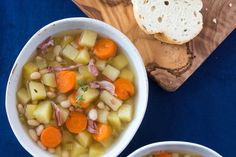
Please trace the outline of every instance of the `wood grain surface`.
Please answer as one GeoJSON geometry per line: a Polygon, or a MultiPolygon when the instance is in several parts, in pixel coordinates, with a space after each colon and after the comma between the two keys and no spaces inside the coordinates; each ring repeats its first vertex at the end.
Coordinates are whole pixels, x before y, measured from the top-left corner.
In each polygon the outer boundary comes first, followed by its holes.
{"type": "Polygon", "coordinates": [[[203,0],[203,7],[202,12],[204,19],[204,24],[203,29],[199,35],[187,44],[181,45],[172,45],[160,42],[151,35],[145,34],[138,26],[134,18],[132,6],[129,0],[73,0],[76,5],[89,17],[101,20],[114,26],[128,36],[129,38],[135,45],[139,51],[142,57],[148,73],[150,77],[154,78],[162,88],[168,91],[174,91],[178,89],[193,73],[204,61],[217,47],[236,27],[236,0],[203,0]]]}

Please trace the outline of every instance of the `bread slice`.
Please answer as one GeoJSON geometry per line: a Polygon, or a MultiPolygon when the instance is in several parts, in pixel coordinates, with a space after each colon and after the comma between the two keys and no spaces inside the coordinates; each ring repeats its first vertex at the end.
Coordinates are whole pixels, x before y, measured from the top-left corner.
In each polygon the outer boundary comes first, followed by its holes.
{"type": "Polygon", "coordinates": [[[181,44],[185,43],[189,41],[199,34],[202,29],[203,25],[203,19],[202,15],[200,11],[203,5],[201,0],[132,0],[133,6],[134,15],[137,22],[140,27],[144,31],[148,34],[153,34],[155,38],[159,39],[161,41],[172,44],[181,44]]]}

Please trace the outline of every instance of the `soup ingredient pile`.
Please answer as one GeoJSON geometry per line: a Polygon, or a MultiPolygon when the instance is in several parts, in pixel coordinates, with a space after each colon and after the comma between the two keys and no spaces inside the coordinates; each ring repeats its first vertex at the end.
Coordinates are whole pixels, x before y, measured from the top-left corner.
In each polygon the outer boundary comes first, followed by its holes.
{"type": "Polygon", "coordinates": [[[132,120],[134,107],[134,98],[136,91],[134,80],[134,75],[129,65],[129,61],[123,52],[113,40],[100,36],[95,32],[88,30],[72,30],[67,32],[63,32],[48,38],[40,44],[36,50],[36,55],[23,66],[21,84],[17,93],[19,117],[22,122],[27,128],[30,136],[41,148],[57,156],[70,157],[85,156],[93,157],[102,155],[105,151],[119,136],[126,125],[132,120]]]}

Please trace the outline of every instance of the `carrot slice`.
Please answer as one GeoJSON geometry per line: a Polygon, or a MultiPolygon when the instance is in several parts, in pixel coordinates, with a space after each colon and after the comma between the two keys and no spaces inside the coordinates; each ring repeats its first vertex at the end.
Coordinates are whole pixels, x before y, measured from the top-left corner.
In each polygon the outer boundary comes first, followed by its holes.
{"type": "Polygon", "coordinates": [[[166,152],[159,152],[155,154],[154,153],[154,157],[172,157],[172,155],[170,153],[166,152]]]}
{"type": "Polygon", "coordinates": [[[60,144],[61,142],[61,134],[59,129],[55,127],[50,126],[50,127],[45,128],[42,132],[40,138],[41,143],[46,147],[50,148],[54,148],[60,144]]]}
{"type": "Polygon", "coordinates": [[[58,90],[62,93],[65,93],[69,91],[74,88],[74,87],[76,83],[76,73],[73,71],[61,71],[56,73],[56,78],[57,86],[58,90]]]}
{"type": "Polygon", "coordinates": [[[106,139],[111,135],[112,131],[111,127],[109,125],[100,123],[97,125],[96,132],[97,133],[93,134],[93,137],[95,140],[100,142],[105,140],[106,139]]]}
{"type": "Polygon", "coordinates": [[[95,46],[94,48],[94,52],[97,57],[101,59],[107,59],[115,55],[116,54],[117,46],[114,41],[110,40],[112,39],[103,38],[97,41],[95,46]]]}
{"type": "MultiPolygon", "coordinates": [[[[76,95],[77,95],[75,91],[74,93],[73,93],[69,96],[69,100],[72,105],[76,106],[77,104],[76,95]]],[[[91,104],[88,102],[80,101],[82,102],[79,102],[80,107],[82,108],[86,108],[91,104]]]]}
{"type": "Polygon", "coordinates": [[[86,129],[87,125],[87,117],[82,113],[75,111],[73,112],[71,112],[65,123],[68,130],[73,133],[78,133],[86,129]]]}
{"type": "Polygon", "coordinates": [[[76,92],[74,92],[69,96],[69,100],[72,105],[76,105],[76,92]]]}
{"type": "Polygon", "coordinates": [[[80,103],[80,107],[82,108],[86,108],[91,104],[86,102],[81,101],[80,103]]]}
{"type": "Polygon", "coordinates": [[[123,100],[127,100],[129,97],[133,96],[135,91],[133,83],[130,80],[126,79],[119,79],[114,82],[115,88],[115,92],[117,95],[117,97],[123,100]]]}

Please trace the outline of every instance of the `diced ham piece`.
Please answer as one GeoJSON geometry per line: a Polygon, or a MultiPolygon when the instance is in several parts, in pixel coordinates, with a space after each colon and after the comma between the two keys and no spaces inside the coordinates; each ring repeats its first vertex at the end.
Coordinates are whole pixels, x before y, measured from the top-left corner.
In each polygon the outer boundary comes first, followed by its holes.
{"type": "Polygon", "coordinates": [[[44,54],[46,50],[49,46],[53,46],[54,45],[54,41],[51,36],[49,37],[41,43],[38,47],[38,49],[42,52],[40,53],[44,54]]]}
{"type": "Polygon", "coordinates": [[[98,74],[98,70],[96,66],[95,65],[95,61],[96,60],[92,59],[89,61],[88,68],[89,72],[93,74],[95,76],[99,75],[98,74]]]}
{"type": "Polygon", "coordinates": [[[60,66],[56,67],[48,67],[49,72],[57,72],[62,71],[75,69],[80,67],[82,65],[80,64],[75,64],[77,65],[73,65],[66,67],[58,67],[60,66]]]}
{"type": "Polygon", "coordinates": [[[115,96],[116,95],[115,92],[115,87],[111,82],[103,80],[104,81],[94,81],[90,83],[90,87],[93,88],[101,89],[102,90],[106,90],[110,92],[111,94],[115,96]]]}
{"type": "Polygon", "coordinates": [[[52,106],[55,114],[55,118],[58,126],[61,126],[62,124],[61,112],[59,108],[56,104],[55,102],[51,101],[52,106]]]}
{"type": "Polygon", "coordinates": [[[88,119],[88,129],[87,127],[88,132],[89,132],[93,134],[97,133],[96,132],[97,127],[96,122],[90,119],[88,119]]]}

